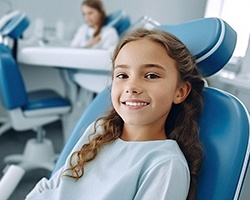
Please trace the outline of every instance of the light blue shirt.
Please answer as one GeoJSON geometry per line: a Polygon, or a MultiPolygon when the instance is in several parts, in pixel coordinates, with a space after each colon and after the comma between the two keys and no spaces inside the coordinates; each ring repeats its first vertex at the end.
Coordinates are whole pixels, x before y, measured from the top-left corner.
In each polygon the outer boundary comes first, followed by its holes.
{"type": "MultiPolygon", "coordinates": [[[[104,200],[185,200],[189,191],[190,177],[187,163],[176,141],[172,140],[142,141],[144,142],[124,141],[119,139],[103,147],[95,159],[86,165],[84,169],[84,176],[77,181],[71,178],[65,176],[61,176],[62,172],[69,167],[68,159],[65,166],[54,174],[50,180],[42,179],[27,197],[27,200],[104,200]]],[[[83,144],[87,141],[87,135],[93,131],[93,127],[91,125],[75,147],[73,151],[80,149],[83,144]]]]}

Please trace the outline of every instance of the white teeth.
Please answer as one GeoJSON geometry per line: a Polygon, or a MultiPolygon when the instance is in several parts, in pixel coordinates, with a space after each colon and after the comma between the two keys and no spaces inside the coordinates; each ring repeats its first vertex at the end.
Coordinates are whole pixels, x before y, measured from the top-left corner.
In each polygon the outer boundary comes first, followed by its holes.
{"type": "Polygon", "coordinates": [[[125,105],[132,106],[144,106],[148,104],[144,102],[143,102],[125,102],[125,105]]]}

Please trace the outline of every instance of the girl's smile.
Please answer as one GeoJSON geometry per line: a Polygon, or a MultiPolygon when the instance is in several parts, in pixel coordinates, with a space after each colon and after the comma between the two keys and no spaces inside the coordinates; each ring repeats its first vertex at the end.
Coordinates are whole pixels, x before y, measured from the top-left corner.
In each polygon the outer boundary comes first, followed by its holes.
{"type": "Polygon", "coordinates": [[[149,103],[139,100],[129,100],[125,101],[122,101],[122,105],[123,103],[126,107],[127,106],[132,109],[135,109],[143,107],[149,105],[149,103]]]}

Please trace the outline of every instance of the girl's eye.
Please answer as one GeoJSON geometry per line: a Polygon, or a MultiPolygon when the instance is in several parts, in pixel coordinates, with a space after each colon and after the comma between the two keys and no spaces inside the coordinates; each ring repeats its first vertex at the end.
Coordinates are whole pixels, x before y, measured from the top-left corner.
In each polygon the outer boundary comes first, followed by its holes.
{"type": "Polygon", "coordinates": [[[146,77],[148,79],[155,79],[160,78],[160,76],[156,74],[147,74],[146,77]]]}
{"type": "Polygon", "coordinates": [[[123,79],[128,78],[128,75],[124,74],[119,74],[115,76],[117,77],[115,78],[123,79]]]}

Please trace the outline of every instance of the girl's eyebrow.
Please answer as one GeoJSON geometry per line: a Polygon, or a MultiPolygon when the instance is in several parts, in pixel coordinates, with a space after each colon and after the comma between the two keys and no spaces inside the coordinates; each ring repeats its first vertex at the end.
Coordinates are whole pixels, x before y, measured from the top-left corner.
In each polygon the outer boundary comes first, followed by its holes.
{"type": "Polygon", "coordinates": [[[145,68],[154,68],[162,70],[164,70],[165,72],[166,68],[161,65],[157,64],[147,64],[146,63],[145,68]]]}
{"type": "Polygon", "coordinates": [[[128,68],[128,66],[126,65],[120,64],[122,65],[118,65],[114,66],[114,69],[121,68],[128,68]]]}
{"type": "MultiPolygon", "coordinates": [[[[142,67],[147,69],[150,68],[156,68],[162,70],[164,70],[165,72],[166,68],[161,65],[157,64],[144,64],[146,65],[142,65],[142,67]]],[[[114,69],[120,68],[125,69],[125,68],[129,68],[129,66],[121,64],[122,65],[118,65],[114,66],[114,69]]]]}

